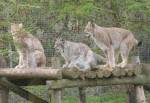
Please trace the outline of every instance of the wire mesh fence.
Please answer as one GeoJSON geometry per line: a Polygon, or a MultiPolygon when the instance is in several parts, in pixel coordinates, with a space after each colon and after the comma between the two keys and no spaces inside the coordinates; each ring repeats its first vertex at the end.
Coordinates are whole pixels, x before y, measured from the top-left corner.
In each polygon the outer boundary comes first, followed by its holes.
{"type": "MultiPolygon", "coordinates": [[[[18,9],[13,11],[12,13],[10,8],[13,6],[8,7],[9,11],[6,11],[6,8],[2,8],[0,12],[0,23],[1,25],[4,21],[5,22],[7,23],[1,26],[0,24],[0,56],[1,54],[0,60],[1,60],[6,63],[7,67],[14,67],[18,62],[18,55],[15,48],[12,38],[9,32],[9,28],[10,26],[8,22],[8,25],[6,20],[11,19],[9,22],[16,22],[23,23],[24,27],[28,31],[32,33],[35,36],[41,41],[44,48],[45,54],[47,58],[47,66],[51,66],[51,57],[57,56],[59,56],[55,54],[54,44],[57,37],[61,37],[67,40],[78,42],[82,42],[87,44],[93,50],[97,52],[98,47],[96,45],[92,40],[83,36],[83,28],[85,27],[84,22],[88,20],[86,20],[81,22],[76,19],[72,19],[70,16],[69,20],[66,15],[66,20],[64,23],[63,21],[58,19],[56,13],[57,15],[57,11],[51,11],[49,5],[50,7],[50,2],[46,2],[34,3],[34,5],[25,5],[23,1],[23,0],[22,1],[22,3],[18,4],[18,9]]],[[[126,103],[127,101],[126,88],[121,86],[107,86],[105,87],[104,87],[87,88],[86,93],[87,91],[87,103],[126,103]]],[[[135,55],[139,55],[142,63],[149,63],[150,61],[150,35],[147,33],[142,33],[141,31],[142,36],[136,35],[137,38],[142,41],[142,46],[141,46],[132,53],[130,54],[135,55]]],[[[77,88],[72,88],[74,89],[69,89],[65,91],[63,99],[64,99],[63,103],[77,103],[79,102],[77,98],[78,94],[78,92],[77,88]]],[[[31,91],[35,92],[38,95],[44,96],[43,98],[47,100],[48,100],[48,94],[45,95],[46,91],[47,88],[43,87],[32,87],[31,91]]],[[[27,101],[19,98],[15,96],[11,92],[10,97],[10,103],[27,103],[27,101]]],[[[102,17],[95,14],[95,16],[99,16],[97,17],[97,21],[101,19],[104,19],[103,23],[107,18],[102,17]]],[[[107,21],[104,25],[111,26],[107,21]]],[[[141,34],[137,31],[132,31],[136,34],[141,34]]],[[[142,25],[150,26],[149,25],[148,21],[147,23],[142,25]]]]}

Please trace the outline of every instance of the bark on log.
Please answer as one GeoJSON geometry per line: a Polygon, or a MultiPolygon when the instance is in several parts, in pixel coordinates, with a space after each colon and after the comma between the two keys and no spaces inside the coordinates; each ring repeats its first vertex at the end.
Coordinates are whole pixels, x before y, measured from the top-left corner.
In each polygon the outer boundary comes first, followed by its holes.
{"type": "Polygon", "coordinates": [[[85,73],[85,77],[89,79],[93,79],[96,78],[96,72],[94,71],[86,71],[85,73]]]}
{"type": "Polygon", "coordinates": [[[66,69],[62,69],[62,72],[63,78],[74,79],[80,78],[80,77],[83,73],[78,69],[74,68],[70,69],[68,68],[64,68],[66,69]]]}
{"type": "Polygon", "coordinates": [[[65,79],[61,80],[57,80],[51,81],[50,87],[51,89],[56,88],[62,88],[77,87],[81,87],[94,86],[98,86],[113,85],[131,84],[140,85],[149,84],[150,82],[150,65],[148,64],[142,64],[142,70],[141,74],[140,74],[136,76],[130,77],[114,78],[102,79],[88,80],[84,79],[86,80],[78,80],[80,79],[74,80],[69,80],[65,79]]]}
{"type": "Polygon", "coordinates": [[[98,68],[98,70],[92,71],[83,71],[75,68],[69,69],[51,69],[51,67],[49,67],[46,69],[42,68],[28,69],[12,69],[14,68],[8,69],[0,69],[0,77],[6,77],[11,80],[16,79],[34,79],[32,78],[41,79],[45,79],[49,80],[66,78],[69,79],[76,79],[81,78],[79,79],[90,78],[96,78],[96,75],[99,78],[105,77],[107,78],[111,76],[113,73],[113,76],[118,77],[128,75],[126,76],[131,76],[140,74],[142,71],[141,72],[142,65],[128,65],[127,67],[123,68],[117,68],[117,67],[114,69],[113,70],[109,68],[98,68]]]}
{"type": "Polygon", "coordinates": [[[109,77],[111,76],[112,72],[113,69],[109,68],[104,68],[103,71],[104,77],[108,78],[109,77]]]}
{"type": "Polygon", "coordinates": [[[54,80],[52,79],[62,79],[62,74],[61,70],[57,69],[42,69],[38,68],[34,69],[15,69],[11,68],[13,69],[0,69],[0,76],[2,77],[6,77],[10,79],[16,79],[23,78],[21,79],[30,78],[28,79],[33,78],[37,78],[48,79],[52,80],[50,79],[54,80]]]}
{"type": "Polygon", "coordinates": [[[104,77],[103,70],[101,69],[100,69],[96,70],[97,79],[98,78],[103,78],[104,77]]]}

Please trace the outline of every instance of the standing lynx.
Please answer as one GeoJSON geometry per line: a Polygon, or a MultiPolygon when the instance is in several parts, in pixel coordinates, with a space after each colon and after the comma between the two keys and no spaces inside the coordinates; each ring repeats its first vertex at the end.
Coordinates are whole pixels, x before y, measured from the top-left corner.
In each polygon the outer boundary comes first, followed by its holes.
{"type": "Polygon", "coordinates": [[[13,38],[17,51],[19,55],[19,64],[14,68],[27,68],[31,67],[29,68],[41,67],[45,66],[46,62],[46,58],[44,52],[44,50],[42,46],[40,41],[35,37],[31,34],[27,32],[23,29],[23,25],[22,24],[18,24],[12,23],[11,26],[11,31],[13,38]]]}
{"type": "Polygon", "coordinates": [[[117,52],[115,51],[119,50],[121,55],[122,61],[121,63],[116,66],[123,67],[122,68],[126,66],[128,58],[129,53],[134,46],[138,45],[138,41],[137,41],[132,33],[128,30],[120,28],[112,27],[111,28],[101,27],[97,25],[90,22],[89,21],[85,28],[84,32],[88,34],[88,36],[92,36],[91,37],[99,47],[100,48],[102,49],[106,56],[108,60],[107,61],[107,65],[111,67],[115,67],[116,65],[115,60],[115,55],[117,55],[117,52]]]}
{"type": "Polygon", "coordinates": [[[64,63],[63,68],[75,68],[73,67],[80,69],[87,70],[85,69],[90,69],[96,65],[99,63],[97,62],[105,62],[105,58],[103,58],[103,57],[99,55],[94,53],[88,46],[82,43],[79,43],[67,41],[60,38],[56,40],[55,44],[55,48],[57,52],[61,52],[60,53],[65,60],[65,65],[64,63]]]}

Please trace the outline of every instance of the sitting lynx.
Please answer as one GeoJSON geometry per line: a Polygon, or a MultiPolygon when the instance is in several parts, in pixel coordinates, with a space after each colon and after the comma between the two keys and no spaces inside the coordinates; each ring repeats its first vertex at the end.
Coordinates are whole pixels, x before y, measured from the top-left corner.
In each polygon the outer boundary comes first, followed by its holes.
{"type": "Polygon", "coordinates": [[[60,53],[65,60],[65,65],[64,63],[63,68],[75,68],[73,67],[80,69],[87,70],[85,69],[90,69],[96,65],[99,63],[97,62],[105,62],[105,58],[104,58],[101,56],[96,54],[86,45],[82,43],[79,43],[67,41],[60,38],[58,38],[55,43],[55,50],[60,53]]]}
{"type": "Polygon", "coordinates": [[[120,28],[112,27],[111,28],[101,27],[97,25],[94,23],[88,22],[88,23],[85,28],[84,32],[88,34],[88,36],[92,36],[91,37],[99,47],[100,48],[103,50],[106,55],[107,59],[107,65],[111,67],[115,67],[116,65],[115,62],[115,55],[117,55],[116,49],[117,50],[119,50],[121,55],[122,61],[121,63],[117,65],[117,66],[121,67],[125,67],[127,63],[128,59],[128,57],[129,53],[134,46],[142,44],[140,43],[142,42],[138,42],[132,33],[128,30],[120,28]]]}
{"type": "Polygon", "coordinates": [[[11,31],[13,38],[17,51],[19,55],[19,64],[14,68],[24,68],[35,67],[33,68],[37,67],[41,67],[45,66],[46,62],[46,58],[44,52],[44,50],[42,46],[40,41],[35,37],[31,34],[27,32],[23,29],[23,25],[22,24],[18,24],[12,23],[11,26],[11,31]]]}

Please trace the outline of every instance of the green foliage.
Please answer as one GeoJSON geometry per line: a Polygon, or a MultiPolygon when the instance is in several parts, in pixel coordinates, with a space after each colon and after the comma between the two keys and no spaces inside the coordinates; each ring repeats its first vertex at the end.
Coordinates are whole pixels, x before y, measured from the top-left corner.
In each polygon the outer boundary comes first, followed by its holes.
{"type": "MultiPolygon", "coordinates": [[[[9,28],[11,22],[22,22],[24,25],[25,29],[33,34],[33,35],[36,34],[39,29],[43,31],[43,32],[50,33],[43,38],[50,38],[46,41],[49,43],[45,43],[44,47],[46,48],[46,46],[49,53],[51,49],[53,49],[54,36],[51,35],[50,32],[55,32],[54,27],[55,29],[55,24],[62,22],[64,25],[63,30],[60,32],[62,36],[67,37],[65,36],[71,35],[67,38],[71,37],[74,32],[68,29],[67,26],[71,21],[72,25],[79,23],[79,32],[83,32],[84,27],[88,20],[94,20],[98,25],[105,26],[109,27],[114,26],[125,28],[130,30],[136,34],[140,35],[141,38],[150,34],[150,22],[149,24],[150,18],[149,20],[150,14],[150,0],[0,0],[0,30],[0,34],[7,34],[5,37],[1,36],[0,41],[2,44],[0,45],[7,44],[10,42],[13,44],[12,40],[8,39],[11,37],[7,32],[8,31],[3,30],[5,28],[9,28]],[[4,32],[1,33],[1,31],[6,31],[4,32]],[[68,33],[67,35],[65,34],[68,33]]],[[[37,35],[35,36],[41,37],[41,35],[37,35]]],[[[96,52],[100,50],[95,50],[96,52]]],[[[6,51],[8,50],[3,50],[6,51]]]]}

